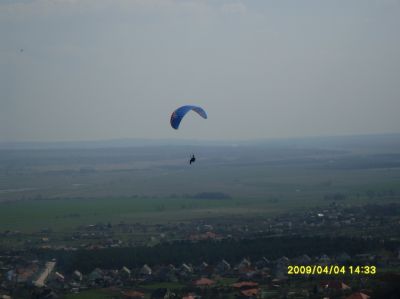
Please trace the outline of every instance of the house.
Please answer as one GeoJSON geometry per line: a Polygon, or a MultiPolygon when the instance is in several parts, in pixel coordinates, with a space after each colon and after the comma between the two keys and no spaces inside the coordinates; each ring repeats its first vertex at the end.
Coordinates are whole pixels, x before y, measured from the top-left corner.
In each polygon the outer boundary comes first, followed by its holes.
{"type": "Polygon", "coordinates": [[[225,273],[230,271],[231,270],[231,266],[227,261],[223,259],[221,262],[216,265],[215,270],[217,273],[221,274],[225,274],[225,273]]]}
{"type": "Polygon", "coordinates": [[[198,287],[209,287],[215,284],[215,281],[212,280],[207,278],[201,278],[197,280],[194,283],[195,286],[198,287]]]}
{"type": "Polygon", "coordinates": [[[270,266],[270,262],[267,258],[263,257],[255,263],[255,265],[257,269],[261,269],[266,268],[270,266]]]}
{"type": "Polygon", "coordinates": [[[352,294],[349,296],[345,298],[347,299],[368,299],[371,297],[361,292],[357,292],[352,294]]]}
{"type": "Polygon", "coordinates": [[[131,275],[131,272],[127,267],[123,266],[120,271],[120,275],[122,278],[123,279],[130,279],[131,275]]]}
{"type": "Polygon", "coordinates": [[[323,254],[323,256],[322,254],[320,258],[319,256],[318,263],[318,264],[323,266],[328,265],[331,263],[331,259],[325,254],[323,254]]]}
{"type": "Polygon", "coordinates": [[[203,272],[208,270],[209,268],[210,270],[210,265],[204,261],[200,264],[200,265],[196,267],[196,270],[203,272]]]}
{"type": "Polygon", "coordinates": [[[308,265],[310,264],[312,260],[307,254],[304,254],[294,259],[294,264],[301,265],[308,265]]]}
{"type": "Polygon", "coordinates": [[[288,257],[284,256],[282,256],[282,257],[276,260],[276,264],[287,266],[290,262],[290,259],[288,257]]]}
{"type": "Polygon", "coordinates": [[[73,280],[78,281],[82,281],[83,277],[82,273],[77,270],[76,269],[73,273],[72,278],[73,280]]]}
{"type": "Polygon", "coordinates": [[[205,240],[210,239],[217,239],[218,237],[218,235],[213,232],[204,232],[206,233],[198,234],[194,234],[189,236],[189,239],[193,241],[205,240]]]}
{"type": "Polygon", "coordinates": [[[176,268],[172,265],[171,264],[167,266],[162,266],[160,267],[154,272],[155,280],[162,282],[174,282],[178,281],[176,274],[177,271],[176,268]]]}
{"type": "Polygon", "coordinates": [[[152,274],[152,270],[146,263],[140,270],[139,272],[140,276],[145,277],[151,276],[152,274]]]}
{"type": "Polygon", "coordinates": [[[192,266],[185,263],[183,263],[179,269],[179,271],[178,272],[181,277],[185,277],[189,276],[193,273],[193,269],[192,266]]]}
{"type": "Polygon", "coordinates": [[[251,266],[251,262],[247,259],[245,258],[235,267],[240,271],[242,271],[249,268],[251,266]]]}
{"type": "Polygon", "coordinates": [[[233,284],[231,284],[232,287],[236,289],[245,289],[254,288],[258,287],[259,284],[255,282],[247,281],[240,281],[242,282],[237,282],[233,284]]]}
{"type": "Polygon", "coordinates": [[[253,270],[249,268],[247,269],[242,271],[239,278],[242,280],[254,280],[261,279],[262,277],[262,272],[253,270]]]}
{"type": "Polygon", "coordinates": [[[65,278],[63,275],[58,272],[55,272],[55,279],[61,282],[64,282],[65,278]]]}
{"type": "Polygon", "coordinates": [[[130,290],[131,291],[126,291],[122,292],[123,298],[126,299],[143,299],[145,295],[144,293],[138,291],[130,290]]]}
{"type": "Polygon", "coordinates": [[[102,281],[104,280],[104,274],[102,270],[98,268],[96,268],[89,274],[88,279],[91,284],[98,284],[102,281]]]}
{"type": "Polygon", "coordinates": [[[190,293],[188,294],[183,296],[182,299],[199,299],[202,298],[194,293],[190,293]]]}
{"type": "Polygon", "coordinates": [[[260,289],[258,288],[251,288],[253,289],[248,289],[242,290],[240,291],[240,295],[236,297],[241,298],[257,298],[258,294],[260,293],[260,289]]]}
{"type": "Polygon", "coordinates": [[[232,284],[230,285],[238,291],[238,293],[235,298],[257,298],[258,293],[259,295],[260,289],[258,288],[258,284],[257,282],[247,281],[240,281],[232,284]]]}

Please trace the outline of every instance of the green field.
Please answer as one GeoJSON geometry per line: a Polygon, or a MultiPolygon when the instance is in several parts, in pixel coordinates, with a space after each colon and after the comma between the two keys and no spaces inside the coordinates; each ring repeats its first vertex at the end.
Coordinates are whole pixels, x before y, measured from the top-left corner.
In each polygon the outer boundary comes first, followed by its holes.
{"type": "MultiPolygon", "coordinates": [[[[229,217],[240,217],[249,218],[259,216],[274,216],[281,213],[303,211],[311,207],[328,205],[330,202],[317,197],[305,199],[301,195],[297,198],[276,200],[258,199],[199,200],[195,199],[148,198],[100,199],[87,200],[79,199],[22,201],[2,203],[0,211],[0,224],[1,230],[16,230],[28,233],[50,228],[55,232],[60,231],[70,231],[81,225],[95,224],[100,222],[116,224],[122,221],[126,223],[138,223],[148,224],[174,222],[197,219],[229,217]]],[[[370,199],[366,198],[348,198],[346,204],[358,204],[370,202],[386,203],[395,201],[391,198],[370,199]]]]}
{"type": "Polygon", "coordinates": [[[325,199],[336,194],[346,197],[343,203],[360,204],[367,202],[394,202],[400,195],[400,147],[390,135],[387,139],[368,138],[343,144],[334,139],[307,141],[292,141],[299,143],[258,144],[239,146],[164,146],[96,149],[0,150],[0,232],[6,230],[32,232],[47,228],[57,231],[73,230],[80,225],[95,224],[99,222],[116,224],[122,221],[129,223],[162,223],[212,217],[253,217],[259,215],[267,216],[289,211],[297,211],[314,206],[322,206],[331,202],[325,199]],[[205,192],[217,192],[228,195],[232,198],[224,200],[192,197],[205,192]],[[198,161],[190,167],[185,159],[188,152],[198,152],[198,161]]]}
{"type": "Polygon", "coordinates": [[[73,293],[65,295],[63,298],[66,299],[90,299],[94,298],[99,299],[107,299],[116,298],[114,297],[121,294],[118,292],[113,292],[109,290],[95,289],[94,290],[90,290],[79,292],[81,293],[73,294],[73,293]]]}
{"type": "Polygon", "coordinates": [[[23,201],[2,203],[0,211],[0,227],[4,230],[18,230],[24,232],[32,232],[46,228],[50,228],[55,231],[73,229],[80,225],[95,224],[99,222],[116,224],[122,221],[129,223],[139,222],[144,223],[160,223],[180,221],[202,218],[227,216],[272,215],[285,211],[307,207],[317,203],[312,201],[307,201],[307,205],[299,200],[290,200],[278,202],[256,199],[205,200],[188,199],[154,198],[142,199],[138,198],[130,199],[106,199],[84,200],[71,199],[55,200],[23,201]]]}

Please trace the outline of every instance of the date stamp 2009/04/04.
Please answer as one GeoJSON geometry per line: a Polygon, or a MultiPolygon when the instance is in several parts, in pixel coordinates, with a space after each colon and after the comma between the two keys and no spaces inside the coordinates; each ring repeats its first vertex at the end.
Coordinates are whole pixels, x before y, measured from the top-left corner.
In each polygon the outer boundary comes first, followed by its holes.
{"type": "Polygon", "coordinates": [[[348,266],[342,265],[324,265],[326,266],[318,265],[289,265],[287,269],[287,274],[290,275],[350,275],[375,275],[377,272],[377,267],[373,265],[352,265],[348,266]]]}

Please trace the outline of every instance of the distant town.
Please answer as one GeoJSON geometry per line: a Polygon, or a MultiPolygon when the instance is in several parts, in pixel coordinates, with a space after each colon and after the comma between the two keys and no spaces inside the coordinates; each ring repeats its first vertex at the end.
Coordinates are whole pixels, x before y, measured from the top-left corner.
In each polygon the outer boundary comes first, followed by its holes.
{"type": "Polygon", "coordinates": [[[0,256],[0,298],[76,298],[68,296],[80,294],[89,298],[157,298],[333,298],[366,299],[378,295],[381,289],[387,290],[399,283],[400,257],[400,229],[399,204],[374,205],[348,205],[340,201],[332,201],[328,206],[311,208],[299,213],[287,213],[270,218],[257,217],[252,219],[207,219],[165,224],[115,223],[98,223],[77,227],[74,231],[60,235],[47,228],[31,234],[23,234],[16,231],[2,231],[1,236],[21,241],[24,248],[9,249],[0,256]],[[315,265],[326,266],[335,265],[374,266],[378,273],[341,273],[337,275],[290,275],[287,268],[291,265],[315,265]],[[285,242],[298,244],[289,247],[285,242]],[[198,251],[203,246],[204,252],[198,251]]]}

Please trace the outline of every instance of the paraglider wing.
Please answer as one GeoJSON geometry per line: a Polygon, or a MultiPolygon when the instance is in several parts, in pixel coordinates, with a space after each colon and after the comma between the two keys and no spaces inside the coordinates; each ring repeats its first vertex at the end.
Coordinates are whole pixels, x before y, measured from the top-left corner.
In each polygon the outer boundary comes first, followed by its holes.
{"type": "Polygon", "coordinates": [[[171,126],[175,129],[178,129],[181,121],[186,114],[190,111],[192,110],[196,112],[202,117],[207,120],[207,115],[204,109],[201,108],[201,107],[189,105],[185,105],[185,106],[180,107],[173,112],[171,116],[170,122],[171,126]]]}

